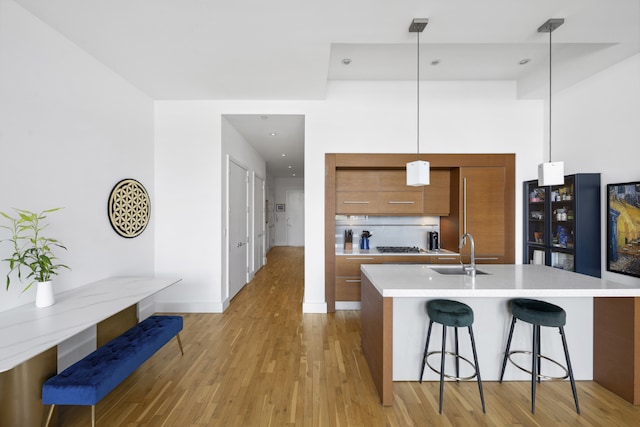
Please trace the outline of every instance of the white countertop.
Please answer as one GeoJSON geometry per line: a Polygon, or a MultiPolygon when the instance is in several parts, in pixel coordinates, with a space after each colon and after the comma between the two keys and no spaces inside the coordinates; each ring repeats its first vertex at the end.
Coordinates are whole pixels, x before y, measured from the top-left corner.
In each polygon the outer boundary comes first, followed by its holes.
{"type": "Polygon", "coordinates": [[[105,279],[56,295],[56,303],[52,306],[44,308],[36,308],[34,304],[26,304],[0,313],[0,372],[4,372],[57,345],[61,342],[154,294],[163,289],[177,283],[181,279],[135,278],[130,277],[105,279]]]}
{"type": "Polygon", "coordinates": [[[416,265],[372,264],[363,264],[360,271],[367,277],[383,297],[596,297],[600,296],[623,297],[640,296],[640,288],[540,265],[506,265],[484,264],[478,266],[478,270],[485,271],[487,275],[478,274],[475,278],[462,275],[448,275],[438,273],[431,269],[440,266],[431,264],[416,265]]]}

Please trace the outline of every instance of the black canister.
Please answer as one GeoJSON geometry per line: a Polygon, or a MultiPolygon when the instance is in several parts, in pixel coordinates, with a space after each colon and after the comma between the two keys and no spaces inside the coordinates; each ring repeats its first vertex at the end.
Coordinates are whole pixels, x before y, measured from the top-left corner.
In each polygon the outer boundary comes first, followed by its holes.
{"type": "Polygon", "coordinates": [[[433,251],[439,250],[439,239],[438,232],[434,231],[429,231],[427,237],[427,242],[428,250],[433,251]]]}

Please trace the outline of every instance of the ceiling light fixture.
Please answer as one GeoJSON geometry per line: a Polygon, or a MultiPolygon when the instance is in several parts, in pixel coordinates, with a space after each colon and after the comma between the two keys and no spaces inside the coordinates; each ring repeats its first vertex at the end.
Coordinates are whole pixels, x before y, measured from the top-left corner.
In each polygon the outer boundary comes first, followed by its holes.
{"type": "Polygon", "coordinates": [[[549,162],[545,163],[538,164],[538,185],[542,186],[557,185],[564,185],[564,161],[552,162],[551,149],[552,123],[551,124],[552,114],[552,32],[565,22],[563,18],[549,19],[543,25],[538,28],[538,33],[549,32],[549,104],[548,108],[549,116],[549,133],[548,137],[549,147],[549,162]]]}
{"type": "Polygon", "coordinates": [[[277,133],[275,132],[271,132],[269,135],[273,137],[273,136],[277,136],[277,133]]]}
{"type": "Polygon", "coordinates": [[[346,58],[341,61],[343,65],[350,65],[352,61],[351,59],[347,58],[346,58]]]}
{"type": "MultiPolygon", "coordinates": [[[[409,28],[409,32],[413,32],[417,33],[417,118],[417,154],[420,155],[420,135],[419,133],[420,127],[420,50],[419,35],[428,24],[428,19],[424,18],[414,18],[409,28]]],[[[430,167],[429,162],[419,160],[415,160],[417,161],[406,163],[406,185],[411,186],[420,186],[429,185],[429,171],[430,167]]]]}

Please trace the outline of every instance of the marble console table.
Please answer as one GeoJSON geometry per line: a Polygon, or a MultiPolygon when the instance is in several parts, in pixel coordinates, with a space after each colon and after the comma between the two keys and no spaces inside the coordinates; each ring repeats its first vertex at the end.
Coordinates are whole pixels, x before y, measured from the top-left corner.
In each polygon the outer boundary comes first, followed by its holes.
{"type": "MultiPolygon", "coordinates": [[[[424,341],[427,318],[424,302],[434,298],[454,298],[470,304],[476,312],[474,331],[479,348],[480,364],[484,380],[492,380],[499,367],[509,321],[508,300],[515,297],[527,297],[559,302],[568,312],[567,335],[570,347],[577,346],[576,356],[572,356],[572,365],[579,365],[578,354],[583,356],[583,380],[595,369],[593,358],[593,345],[594,320],[593,303],[594,297],[640,297],[639,288],[543,266],[531,265],[479,265],[478,269],[490,274],[473,277],[440,274],[432,269],[433,265],[402,265],[368,264],[361,266],[362,279],[361,318],[362,347],[383,405],[390,406],[393,400],[393,380],[417,380],[424,341]]],[[[554,343],[543,343],[546,350],[553,350],[554,343]]]]}
{"type": "Polygon", "coordinates": [[[142,300],[180,281],[179,279],[123,277],[100,280],[56,295],[56,303],[52,306],[44,308],[36,308],[34,304],[26,304],[0,313],[0,425],[40,425],[42,410],[40,400],[41,386],[45,379],[57,372],[57,345],[83,331],[96,325],[106,322],[116,314],[128,311],[142,300]]]}

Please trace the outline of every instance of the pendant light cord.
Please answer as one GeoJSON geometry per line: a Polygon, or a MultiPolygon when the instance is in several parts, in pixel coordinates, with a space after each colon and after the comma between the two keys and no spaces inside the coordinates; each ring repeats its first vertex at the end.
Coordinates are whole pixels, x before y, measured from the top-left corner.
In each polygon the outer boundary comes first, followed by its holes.
{"type": "Polygon", "coordinates": [[[552,118],[552,29],[550,29],[549,34],[549,108],[549,162],[551,163],[552,159],[551,150],[552,122],[551,124],[552,118]]]}
{"type": "Polygon", "coordinates": [[[419,151],[420,129],[420,49],[419,36],[420,32],[418,30],[417,35],[417,153],[419,156],[419,151]]]}

